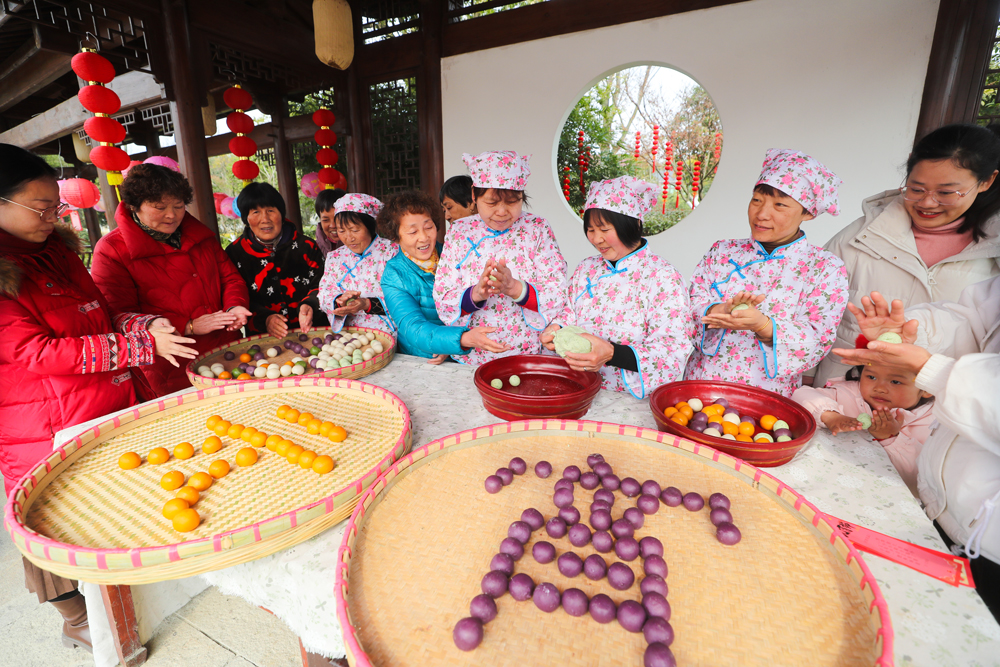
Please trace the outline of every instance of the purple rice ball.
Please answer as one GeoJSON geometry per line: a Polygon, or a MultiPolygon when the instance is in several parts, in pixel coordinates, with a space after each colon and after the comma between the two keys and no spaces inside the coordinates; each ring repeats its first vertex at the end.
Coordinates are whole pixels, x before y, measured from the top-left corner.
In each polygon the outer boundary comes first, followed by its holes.
{"type": "Polygon", "coordinates": [[[615,552],[622,560],[629,561],[635,560],[639,555],[640,550],[638,542],[632,537],[625,536],[618,539],[615,544],[615,552]]]}
{"type": "Polygon", "coordinates": [[[312,344],[315,346],[321,346],[324,344],[324,340],[322,338],[318,337],[314,337],[312,340],[312,344]]]}
{"type": "Polygon", "coordinates": [[[701,433],[707,428],[707,423],[697,422],[691,422],[686,427],[696,432],[701,433]]]}
{"type": "Polygon", "coordinates": [[[593,493],[593,500],[606,502],[609,506],[613,506],[615,502],[615,497],[613,492],[607,489],[599,489],[593,493]]]}
{"type": "Polygon", "coordinates": [[[728,409],[729,407],[729,403],[727,399],[723,398],[720,397],[713,400],[714,405],[715,404],[722,405],[723,407],[728,409]]]}
{"type": "Polygon", "coordinates": [[[593,467],[593,471],[600,477],[603,477],[610,474],[613,474],[613,469],[611,465],[604,461],[602,461],[593,467]]]}
{"type": "Polygon", "coordinates": [[[516,601],[525,601],[531,598],[535,585],[530,576],[524,573],[519,573],[510,578],[509,585],[509,591],[512,598],[516,601]]]}
{"type": "Polygon", "coordinates": [[[603,557],[597,554],[591,554],[584,560],[583,571],[587,578],[596,581],[602,579],[606,576],[607,570],[607,564],[603,557]]]}
{"type": "Polygon", "coordinates": [[[635,497],[639,495],[641,487],[638,481],[630,476],[625,478],[620,481],[620,489],[623,494],[628,497],[635,497]]]}
{"type": "Polygon", "coordinates": [[[547,478],[551,475],[552,471],[552,465],[546,461],[541,461],[536,464],[534,470],[537,477],[542,478],[547,478]]]}
{"type": "Polygon", "coordinates": [[[563,488],[556,491],[553,496],[553,501],[556,507],[561,508],[572,505],[574,500],[574,495],[572,490],[563,488]]]}
{"type": "Polygon", "coordinates": [[[631,524],[637,530],[643,527],[645,515],[643,513],[639,508],[634,507],[624,510],[623,518],[631,524]]]}
{"type": "Polygon", "coordinates": [[[521,542],[511,537],[507,537],[502,540],[499,549],[500,553],[509,555],[514,561],[520,560],[524,553],[524,547],[521,542]]]}
{"type": "Polygon", "coordinates": [[[508,467],[513,473],[517,475],[521,475],[525,473],[527,469],[527,465],[523,458],[515,457],[509,462],[508,467]]]}
{"type": "Polygon", "coordinates": [[[647,620],[643,627],[643,632],[645,640],[650,644],[657,642],[670,646],[674,639],[674,631],[668,622],[664,619],[658,616],[650,616],[647,620]]]}
{"type": "Polygon", "coordinates": [[[613,474],[609,474],[601,477],[601,483],[604,489],[611,491],[619,490],[620,486],[620,480],[617,476],[613,474]]]}
{"type": "Polygon", "coordinates": [[[720,523],[717,527],[717,539],[725,545],[732,546],[740,542],[742,537],[741,533],[737,527],[731,523],[720,523]]]}
{"type": "Polygon", "coordinates": [[[497,607],[494,598],[485,594],[481,594],[474,597],[470,604],[470,616],[478,619],[484,624],[493,620],[497,615],[497,607]]]}
{"type": "Polygon", "coordinates": [[[615,538],[620,539],[624,537],[632,537],[634,534],[634,528],[631,523],[624,519],[618,519],[613,522],[611,526],[611,531],[615,538]]]}
{"type": "Polygon", "coordinates": [[[605,624],[610,622],[616,618],[617,614],[617,608],[613,600],[608,596],[604,594],[596,594],[590,601],[589,611],[592,618],[599,623],[605,624]]]}
{"type": "Polygon", "coordinates": [[[740,418],[739,412],[731,408],[727,408],[724,412],[723,416],[730,415],[730,414],[734,415],[738,418],[740,418]]]}
{"type": "Polygon", "coordinates": [[[521,521],[528,524],[532,530],[537,530],[543,527],[545,521],[543,516],[536,508],[528,508],[522,512],[521,521]]]}
{"type": "Polygon", "coordinates": [[[705,504],[703,497],[695,492],[689,492],[683,496],[683,503],[686,509],[693,512],[701,510],[705,504]]]}
{"type": "Polygon", "coordinates": [[[559,590],[551,583],[546,582],[538,585],[534,590],[532,598],[537,608],[547,613],[553,612],[560,607],[561,597],[559,590]]]}
{"type": "Polygon", "coordinates": [[[565,576],[570,578],[578,576],[583,570],[583,561],[580,556],[573,552],[566,552],[558,557],[557,562],[558,571],[565,576]]]}
{"type": "Polygon", "coordinates": [[[508,575],[500,571],[490,571],[485,575],[481,581],[481,586],[482,592],[495,598],[500,597],[508,590],[508,575]]]}
{"type": "Polygon", "coordinates": [[[461,650],[466,651],[470,651],[476,648],[481,642],[483,638],[483,623],[479,618],[468,617],[460,620],[455,626],[453,632],[453,640],[456,646],[461,650]]]}
{"type": "Polygon", "coordinates": [[[641,490],[643,494],[651,495],[655,496],[659,496],[662,491],[662,489],[656,481],[652,480],[647,480],[642,483],[641,490]]]}
{"type": "Polygon", "coordinates": [[[554,517],[546,523],[546,531],[549,536],[556,539],[564,537],[567,533],[568,530],[565,521],[558,517],[554,517]]]}
{"type": "Polygon", "coordinates": [[[582,473],[579,481],[582,488],[589,490],[594,490],[600,485],[600,478],[596,473],[590,472],[582,473]]]}
{"type": "Polygon", "coordinates": [[[570,465],[565,468],[563,472],[563,478],[572,482],[578,482],[581,476],[581,471],[579,467],[575,465],[570,465]]]}
{"type": "Polygon", "coordinates": [[[612,587],[617,590],[625,590],[631,587],[635,580],[635,576],[631,568],[624,564],[616,561],[609,566],[607,576],[609,582],[612,587]]]}
{"type": "Polygon", "coordinates": [[[574,487],[573,483],[563,478],[559,478],[554,485],[553,489],[556,491],[563,489],[567,489],[573,491],[574,487]]]}
{"type": "Polygon", "coordinates": [[[299,341],[304,342],[309,340],[309,339],[308,335],[304,334],[300,334],[298,337],[299,341]]]}
{"type": "Polygon", "coordinates": [[[492,559],[490,565],[490,570],[503,572],[508,576],[513,574],[515,560],[509,554],[503,553],[497,553],[492,559]]]}
{"type": "Polygon", "coordinates": [[[573,506],[571,505],[566,507],[560,508],[558,515],[568,526],[572,526],[577,525],[580,521],[581,516],[579,511],[573,506]]]}
{"type": "Polygon", "coordinates": [[[710,517],[712,524],[717,526],[723,523],[733,523],[733,517],[729,510],[721,507],[719,507],[711,510],[710,517]]]}
{"type": "Polygon", "coordinates": [[[504,486],[511,484],[513,480],[513,473],[509,468],[501,467],[496,471],[495,475],[500,478],[504,486]]]}
{"type": "Polygon", "coordinates": [[[683,495],[680,490],[671,486],[664,488],[660,495],[662,502],[669,507],[676,507],[681,505],[683,501],[683,495]]]}
{"type": "Polygon", "coordinates": [[[781,428],[773,431],[772,435],[776,439],[780,437],[787,437],[792,438],[794,437],[790,429],[786,428],[781,428]]]}
{"type": "Polygon", "coordinates": [[[589,599],[583,591],[575,588],[570,588],[563,592],[561,601],[564,610],[570,615],[576,617],[580,617],[586,614],[589,608],[589,599]]]}
{"type": "Polygon", "coordinates": [[[642,600],[642,604],[649,616],[653,616],[662,618],[668,622],[671,615],[671,607],[665,596],[657,592],[650,592],[643,595],[642,600]]]}
{"type": "Polygon", "coordinates": [[[604,457],[600,454],[592,454],[587,457],[587,465],[592,469],[599,463],[604,462],[604,457]]]}
{"type": "Polygon", "coordinates": [[[489,475],[485,481],[485,488],[489,494],[493,494],[498,493],[503,487],[503,483],[500,477],[496,475],[489,475]]]}
{"type": "Polygon", "coordinates": [[[292,349],[293,345],[295,344],[294,342],[290,340],[286,340],[283,344],[283,346],[287,349],[292,349]]]}
{"type": "Polygon", "coordinates": [[[609,532],[602,530],[594,533],[591,539],[592,543],[597,551],[601,553],[608,553],[612,551],[614,547],[614,539],[609,532]]]}
{"type": "Polygon", "coordinates": [[[317,365],[320,360],[317,358],[313,358],[308,361],[310,367],[314,369],[317,368],[317,365]]]}
{"type": "Polygon", "coordinates": [[[569,528],[568,533],[569,540],[572,545],[576,547],[583,547],[590,543],[591,539],[591,530],[584,523],[577,523],[569,528]]]}
{"type": "Polygon", "coordinates": [[[692,416],[690,423],[696,423],[707,424],[709,416],[705,413],[699,411],[692,416]]]}
{"type": "Polygon", "coordinates": [[[601,531],[605,531],[609,529],[613,523],[610,511],[603,509],[593,510],[590,516],[589,521],[590,525],[596,530],[601,531]]]}
{"type": "Polygon", "coordinates": [[[650,575],[655,575],[666,578],[668,571],[667,565],[664,559],[661,556],[651,555],[644,559],[643,565],[645,574],[650,575]]]}
{"type": "Polygon", "coordinates": [[[606,510],[610,512],[611,506],[606,502],[602,500],[596,500],[591,503],[590,508],[590,512],[592,513],[597,510],[600,509],[606,510]]]}
{"type": "Polygon", "coordinates": [[[657,575],[646,575],[640,583],[640,592],[644,595],[653,592],[658,593],[666,597],[668,593],[668,586],[664,579],[657,575]]]}
{"type": "Polygon", "coordinates": [[[232,361],[236,356],[234,352],[232,351],[226,351],[223,356],[226,361],[232,361]]]}
{"type": "Polygon", "coordinates": [[[654,555],[662,557],[664,553],[664,548],[662,542],[657,538],[650,536],[646,536],[639,540],[640,550],[640,555],[644,558],[654,555]]]}
{"type": "Polygon", "coordinates": [[[620,625],[625,629],[630,632],[636,633],[641,632],[647,618],[646,610],[637,602],[633,600],[625,600],[620,605],[617,612],[617,618],[620,625]]]}
{"type": "Polygon", "coordinates": [[[532,548],[532,554],[535,561],[541,564],[547,564],[555,560],[556,554],[556,549],[550,542],[541,541],[534,544],[532,548]]]}
{"type": "Polygon", "coordinates": [[[755,426],[756,428],[756,422],[754,418],[750,416],[742,416],[741,419],[741,423],[749,423],[755,426]]]}
{"type": "Polygon", "coordinates": [[[642,494],[637,501],[637,506],[642,513],[648,515],[654,514],[658,511],[660,504],[658,495],[642,494]]]}
{"type": "Polygon", "coordinates": [[[258,352],[254,354],[254,360],[258,361],[266,358],[264,354],[262,352],[258,352]]]}
{"type": "Polygon", "coordinates": [[[530,539],[532,531],[530,525],[522,521],[515,521],[509,526],[508,533],[508,537],[512,538],[524,544],[526,544],[530,539]]]}
{"type": "Polygon", "coordinates": [[[648,645],[643,657],[643,667],[677,667],[676,659],[668,646],[659,642],[655,642],[648,645]]]}
{"type": "Polygon", "coordinates": [[[325,343],[329,344],[330,343],[334,340],[334,336],[331,334],[327,334],[324,338],[325,343]]]}

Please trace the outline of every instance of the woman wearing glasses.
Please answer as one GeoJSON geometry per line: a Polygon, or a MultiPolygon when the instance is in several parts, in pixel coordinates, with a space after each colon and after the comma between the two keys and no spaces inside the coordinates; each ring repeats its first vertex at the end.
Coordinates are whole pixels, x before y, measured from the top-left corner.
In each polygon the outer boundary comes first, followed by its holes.
{"type": "MultiPolygon", "coordinates": [[[[1000,139],[992,130],[973,125],[957,124],[939,128],[917,142],[907,162],[907,178],[902,188],[879,194],[863,201],[863,216],[837,234],[825,247],[844,260],[848,273],[851,301],[860,308],[860,297],[878,289],[887,300],[900,299],[908,306],[937,301],[957,301],[963,288],[1000,274],[1000,180],[997,175],[1000,164],[1000,139]]],[[[860,331],[854,318],[847,313],[838,328],[836,348],[854,348],[860,331]]],[[[843,376],[846,367],[830,355],[818,366],[814,386],[821,386],[830,378],[843,376]]]]}

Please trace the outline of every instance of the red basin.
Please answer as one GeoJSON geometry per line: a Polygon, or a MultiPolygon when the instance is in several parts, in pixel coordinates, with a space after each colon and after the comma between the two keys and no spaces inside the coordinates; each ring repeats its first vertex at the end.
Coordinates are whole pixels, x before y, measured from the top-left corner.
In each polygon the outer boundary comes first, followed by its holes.
{"type": "Polygon", "coordinates": [[[721,381],[688,380],[669,383],[659,387],[650,395],[650,407],[659,430],[689,440],[707,445],[760,467],[772,467],[786,464],[811,439],[816,430],[816,422],[810,413],[797,403],[776,393],[746,385],[721,381]],[[769,414],[787,422],[794,438],[786,442],[743,442],[704,435],[670,420],[664,416],[664,409],[691,398],[700,398],[706,405],[715,398],[725,398],[733,409],[758,421],[761,416],[769,414]]]}
{"type": "Polygon", "coordinates": [[[486,363],[477,368],[474,377],[475,385],[482,397],[484,407],[492,414],[507,421],[541,418],[578,419],[587,412],[602,383],[600,373],[573,371],[561,357],[546,355],[519,355],[499,358],[486,363]],[[521,380],[520,386],[514,387],[509,384],[509,377],[516,374],[521,380]],[[500,379],[503,383],[502,389],[495,389],[490,384],[493,379],[500,379]]]}

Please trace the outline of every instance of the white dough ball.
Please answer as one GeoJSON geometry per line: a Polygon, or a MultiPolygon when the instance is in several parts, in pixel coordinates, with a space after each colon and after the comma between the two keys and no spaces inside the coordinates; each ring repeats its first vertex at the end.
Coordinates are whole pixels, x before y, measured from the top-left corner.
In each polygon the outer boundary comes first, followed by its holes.
{"type": "Polygon", "coordinates": [[[294,363],[299,361],[303,361],[302,357],[298,356],[295,356],[291,361],[294,363]]]}
{"type": "Polygon", "coordinates": [[[293,370],[293,366],[283,365],[280,368],[280,372],[281,376],[286,377],[292,375],[293,370]]]}
{"type": "Polygon", "coordinates": [[[703,402],[697,398],[692,398],[687,401],[689,405],[694,412],[698,412],[702,410],[704,406],[703,402]]]}
{"type": "Polygon", "coordinates": [[[276,379],[281,377],[280,367],[276,365],[272,365],[267,369],[266,374],[267,379],[276,379]]]}
{"type": "Polygon", "coordinates": [[[385,350],[381,342],[376,340],[372,343],[371,348],[378,354],[380,354],[385,350]]]}
{"type": "Polygon", "coordinates": [[[291,368],[291,374],[297,376],[303,375],[305,372],[305,368],[300,365],[296,365],[291,368]]]}
{"type": "Polygon", "coordinates": [[[275,347],[270,347],[266,352],[266,356],[270,358],[274,358],[274,357],[278,356],[279,352],[278,351],[275,347]]]}
{"type": "Polygon", "coordinates": [[[211,371],[217,375],[220,374],[226,370],[224,365],[220,363],[215,363],[210,367],[211,371]]]}
{"type": "Polygon", "coordinates": [[[738,425],[740,422],[740,417],[734,413],[730,413],[724,415],[722,419],[726,422],[732,423],[738,425]]]}
{"type": "Polygon", "coordinates": [[[256,378],[266,378],[267,374],[267,369],[263,367],[259,366],[253,371],[253,376],[256,378]]]}
{"type": "Polygon", "coordinates": [[[198,374],[204,377],[209,378],[215,378],[216,374],[212,371],[210,367],[206,366],[202,366],[198,368],[198,374]]]}
{"type": "Polygon", "coordinates": [[[368,350],[370,351],[365,351],[362,356],[364,361],[368,361],[372,359],[374,355],[373,351],[368,350]]]}

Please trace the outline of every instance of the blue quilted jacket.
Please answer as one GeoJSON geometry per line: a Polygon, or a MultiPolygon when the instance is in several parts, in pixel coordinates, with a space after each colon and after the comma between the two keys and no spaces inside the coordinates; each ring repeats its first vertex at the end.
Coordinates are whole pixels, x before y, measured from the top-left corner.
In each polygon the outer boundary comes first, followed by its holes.
{"type": "MultiPolygon", "coordinates": [[[[401,252],[386,263],[381,282],[385,304],[389,314],[398,327],[398,349],[400,353],[429,358],[437,354],[463,355],[468,352],[460,346],[461,335],[468,329],[458,326],[445,326],[438,316],[433,299],[434,275],[424,271],[401,252]]],[[[442,247],[438,244],[439,254],[442,247]]]]}

